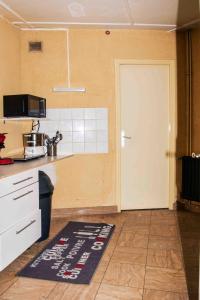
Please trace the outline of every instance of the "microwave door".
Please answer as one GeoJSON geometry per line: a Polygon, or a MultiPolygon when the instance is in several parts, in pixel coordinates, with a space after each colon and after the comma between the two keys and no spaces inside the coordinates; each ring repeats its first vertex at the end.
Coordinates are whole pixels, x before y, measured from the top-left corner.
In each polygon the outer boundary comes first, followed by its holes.
{"type": "Polygon", "coordinates": [[[26,111],[26,107],[25,109],[26,106],[25,99],[22,99],[22,108],[21,106],[22,111],[22,115],[25,115],[26,111]]]}
{"type": "Polygon", "coordinates": [[[39,117],[46,117],[46,99],[40,99],[39,104],[39,117]]]}
{"type": "Polygon", "coordinates": [[[27,103],[26,98],[19,95],[15,95],[13,96],[4,96],[3,100],[4,116],[7,117],[15,117],[26,116],[27,114],[27,103]]]}
{"type": "Polygon", "coordinates": [[[29,97],[28,102],[28,115],[31,117],[38,117],[39,111],[39,101],[36,99],[29,97]]]}

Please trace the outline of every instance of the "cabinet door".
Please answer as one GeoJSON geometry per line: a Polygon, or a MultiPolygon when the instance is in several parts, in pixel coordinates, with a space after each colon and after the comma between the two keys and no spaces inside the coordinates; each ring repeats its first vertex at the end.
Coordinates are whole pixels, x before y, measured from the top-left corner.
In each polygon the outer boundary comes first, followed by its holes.
{"type": "Polygon", "coordinates": [[[1,185],[0,192],[0,197],[7,195],[15,191],[25,187],[38,181],[38,170],[33,169],[28,171],[22,172],[12,176],[10,176],[0,180],[0,187],[1,185]]]}
{"type": "Polygon", "coordinates": [[[34,211],[38,209],[39,209],[39,191],[38,182],[35,183],[30,185],[24,188],[10,194],[6,196],[0,198],[0,233],[1,233],[11,227],[21,219],[30,214],[34,211]]]}
{"type": "Polygon", "coordinates": [[[4,269],[8,265],[21,254],[36,241],[41,237],[41,212],[42,211],[38,210],[23,219],[7,231],[0,235],[0,271],[4,269]]]}

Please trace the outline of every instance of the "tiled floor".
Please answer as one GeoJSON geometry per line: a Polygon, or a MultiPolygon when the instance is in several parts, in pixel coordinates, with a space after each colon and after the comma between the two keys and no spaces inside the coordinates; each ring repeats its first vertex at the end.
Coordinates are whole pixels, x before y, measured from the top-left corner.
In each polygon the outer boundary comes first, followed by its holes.
{"type": "MultiPolygon", "coordinates": [[[[177,228],[177,220],[176,213],[165,210],[159,210],[157,211],[133,211],[110,215],[85,216],[71,217],[70,220],[112,223],[116,225],[116,229],[110,242],[103,256],[90,285],[79,285],[16,277],[15,273],[36,254],[41,250],[48,241],[45,241],[39,244],[35,244],[14,262],[0,273],[0,300],[36,300],[40,299],[57,300],[112,300],[116,299],[125,300],[188,300],[185,276],[182,259],[182,254],[179,234],[177,228]]],[[[51,238],[61,229],[65,226],[69,219],[54,219],[52,223],[51,238]]]]}

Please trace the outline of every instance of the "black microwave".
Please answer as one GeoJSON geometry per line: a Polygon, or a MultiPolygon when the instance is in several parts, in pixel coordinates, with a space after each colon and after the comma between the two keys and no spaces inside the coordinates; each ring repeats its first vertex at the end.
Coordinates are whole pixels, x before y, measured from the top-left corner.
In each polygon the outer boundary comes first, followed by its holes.
{"type": "Polygon", "coordinates": [[[46,99],[28,94],[21,94],[17,95],[7,95],[3,96],[3,105],[4,117],[26,117],[45,118],[46,116],[46,99]]]}

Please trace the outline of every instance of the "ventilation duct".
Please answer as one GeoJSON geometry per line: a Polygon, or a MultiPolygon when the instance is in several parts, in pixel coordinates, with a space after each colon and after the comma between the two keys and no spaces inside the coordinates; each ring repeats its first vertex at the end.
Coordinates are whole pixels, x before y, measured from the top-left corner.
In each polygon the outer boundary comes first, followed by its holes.
{"type": "Polygon", "coordinates": [[[31,52],[35,51],[33,52],[41,52],[42,50],[42,42],[36,42],[38,41],[34,42],[30,41],[29,44],[29,51],[31,52]]]}
{"type": "Polygon", "coordinates": [[[55,87],[52,89],[54,93],[55,92],[84,92],[86,91],[85,87],[71,87],[71,78],[70,61],[70,54],[69,37],[69,31],[67,28],[67,43],[66,52],[67,60],[67,86],[61,87],[55,87]]]}

